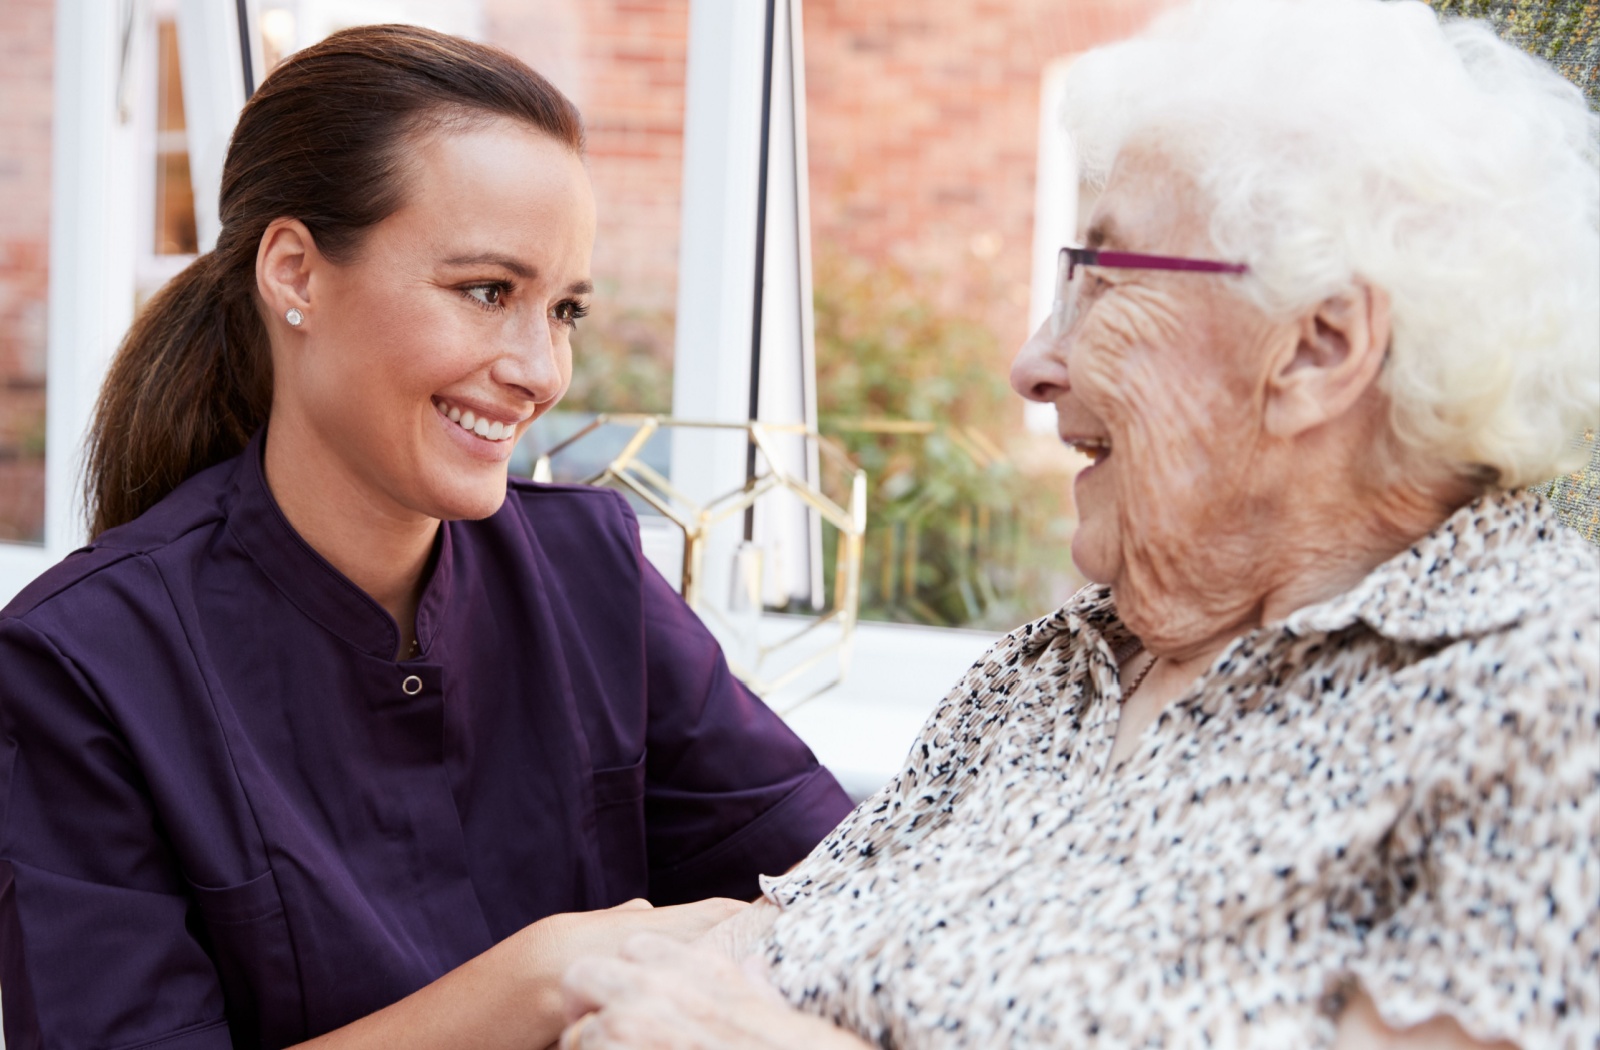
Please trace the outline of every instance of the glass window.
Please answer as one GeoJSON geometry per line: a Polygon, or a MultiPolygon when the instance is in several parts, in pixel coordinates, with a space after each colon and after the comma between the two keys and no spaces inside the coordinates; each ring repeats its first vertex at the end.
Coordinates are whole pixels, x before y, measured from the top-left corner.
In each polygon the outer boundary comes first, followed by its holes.
{"type": "Polygon", "coordinates": [[[1069,562],[1068,543],[1075,519],[1070,486],[1081,461],[1060,446],[1051,412],[1029,414],[1006,382],[1009,360],[1030,331],[1037,240],[1063,237],[1036,224],[1036,174],[1046,163],[1040,147],[1063,57],[1135,31],[1171,0],[1132,0],[1112,6],[1083,0],[1008,0],[931,5],[806,0],[804,23],[819,416],[823,432],[837,437],[857,456],[872,478],[861,609],[863,618],[943,626],[1008,628],[1056,607],[1082,582],[1069,562]]]}
{"type": "Polygon", "coordinates": [[[193,190],[191,183],[179,57],[178,32],[175,18],[159,19],[156,26],[156,48],[154,225],[151,252],[155,255],[194,255],[198,252],[193,190]]]}
{"type": "Polygon", "coordinates": [[[42,543],[44,534],[47,345],[46,334],[52,126],[53,0],[9,0],[0,7],[0,38],[6,41],[6,61],[0,65],[0,200],[6,203],[0,210],[0,542],[42,543]]]}

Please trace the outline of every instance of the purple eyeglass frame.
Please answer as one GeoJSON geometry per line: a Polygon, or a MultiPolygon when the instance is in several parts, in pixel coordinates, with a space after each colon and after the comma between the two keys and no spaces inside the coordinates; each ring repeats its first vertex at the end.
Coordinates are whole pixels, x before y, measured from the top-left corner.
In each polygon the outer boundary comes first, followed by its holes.
{"type": "Polygon", "coordinates": [[[1073,301],[1067,297],[1069,285],[1079,266],[1091,266],[1232,274],[1248,273],[1248,265],[1220,261],[1084,248],[1063,247],[1058,254],[1058,269],[1055,298],[1051,316],[1052,335],[1058,338],[1066,333],[1074,319],[1069,308],[1073,301]]]}

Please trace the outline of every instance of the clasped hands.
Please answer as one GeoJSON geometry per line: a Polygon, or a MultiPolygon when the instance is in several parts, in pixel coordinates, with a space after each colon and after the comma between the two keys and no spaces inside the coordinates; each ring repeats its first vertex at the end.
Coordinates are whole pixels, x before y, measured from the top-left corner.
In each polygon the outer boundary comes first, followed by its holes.
{"type": "MultiPolygon", "coordinates": [[[[763,901],[742,908],[689,943],[656,933],[638,933],[623,941],[619,953],[582,957],[567,970],[561,989],[568,1024],[558,1043],[561,1050],[866,1050],[868,1044],[818,1018],[796,1012],[765,980],[755,949],[778,915],[777,907],[763,901]]],[[[1453,1019],[1442,1016],[1409,1029],[1395,1030],[1383,1022],[1372,1000],[1357,984],[1352,984],[1352,1000],[1336,1021],[1335,1050],[1515,1050],[1511,1042],[1484,1043],[1473,1040],[1453,1019]]]]}
{"type": "Polygon", "coordinates": [[[561,1050],[822,1050],[826,1048],[857,1050],[865,1045],[824,1021],[797,1012],[766,982],[754,948],[777,916],[777,907],[763,901],[746,907],[689,944],[653,932],[630,936],[615,955],[584,957],[570,967],[561,985],[568,1022],[558,1044],[561,1050]]]}

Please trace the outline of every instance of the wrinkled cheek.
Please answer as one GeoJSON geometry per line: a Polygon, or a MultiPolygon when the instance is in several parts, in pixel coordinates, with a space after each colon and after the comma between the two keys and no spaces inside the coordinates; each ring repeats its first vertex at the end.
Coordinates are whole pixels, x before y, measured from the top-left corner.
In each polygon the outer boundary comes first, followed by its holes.
{"type": "Polygon", "coordinates": [[[1223,400],[1173,382],[1134,382],[1128,384],[1113,427],[1113,457],[1123,459],[1117,477],[1124,516],[1121,526],[1125,542],[1145,551],[1160,550],[1182,558],[1204,533],[1228,491],[1220,472],[1237,425],[1223,400]]]}

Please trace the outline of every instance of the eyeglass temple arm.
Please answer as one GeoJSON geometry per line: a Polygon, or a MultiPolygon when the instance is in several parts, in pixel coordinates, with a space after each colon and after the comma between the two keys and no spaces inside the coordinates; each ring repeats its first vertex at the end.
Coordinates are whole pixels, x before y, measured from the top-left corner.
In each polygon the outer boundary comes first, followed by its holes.
{"type": "Polygon", "coordinates": [[[1095,265],[1122,268],[1136,268],[1241,274],[1248,271],[1248,267],[1244,264],[1198,259],[1091,249],[1065,249],[1073,265],[1095,265]]]}

